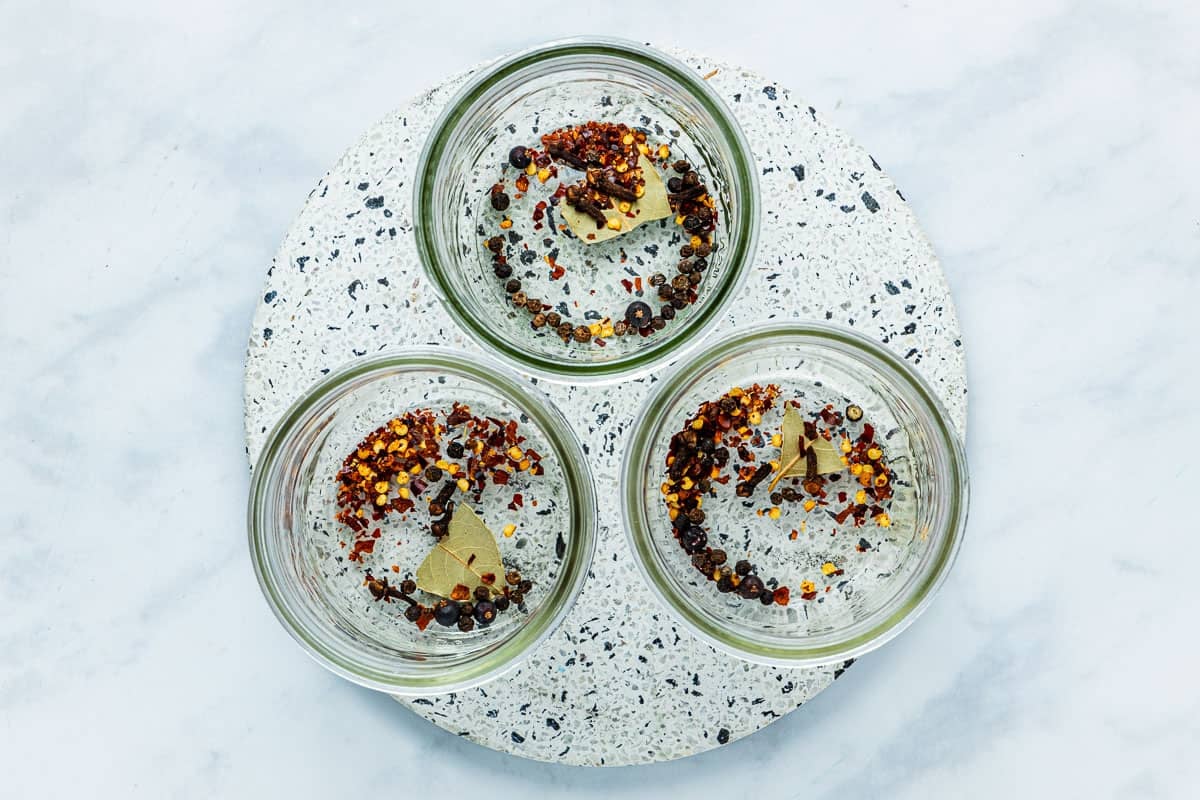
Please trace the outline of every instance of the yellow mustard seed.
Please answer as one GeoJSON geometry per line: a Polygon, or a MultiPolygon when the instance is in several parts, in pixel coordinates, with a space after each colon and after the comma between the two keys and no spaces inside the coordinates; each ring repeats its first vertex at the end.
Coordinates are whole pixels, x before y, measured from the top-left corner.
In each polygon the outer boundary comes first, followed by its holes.
{"type": "Polygon", "coordinates": [[[503,528],[503,535],[506,537],[510,537],[514,534],[516,529],[516,525],[510,523],[503,528]]]}

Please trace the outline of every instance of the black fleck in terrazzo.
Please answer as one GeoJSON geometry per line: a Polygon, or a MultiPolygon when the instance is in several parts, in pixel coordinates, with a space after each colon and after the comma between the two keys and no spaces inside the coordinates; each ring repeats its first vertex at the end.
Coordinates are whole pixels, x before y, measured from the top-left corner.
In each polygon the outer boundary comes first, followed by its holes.
{"type": "MultiPolygon", "coordinates": [[[[492,684],[460,694],[404,701],[412,710],[448,730],[492,748],[540,760],[589,765],[617,765],[675,759],[735,741],[798,707],[841,675],[850,662],[815,669],[785,670],[740,663],[676,629],[643,585],[632,563],[615,503],[601,503],[600,541],[588,585],[564,624],[520,670],[492,684]]],[[[804,319],[846,324],[880,340],[916,367],[935,387],[960,433],[965,430],[966,396],[964,354],[953,304],[934,254],[902,197],[874,159],[787,89],[752,73],[677,51],[700,75],[719,68],[710,83],[736,114],[759,162],[763,212],[757,264],[712,337],[762,321],[804,319]]],[[[447,344],[477,352],[443,313],[416,260],[410,205],[416,158],[434,119],[467,75],[456,76],[371,128],[315,188],[273,260],[251,333],[245,378],[247,453],[254,460],[271,426],[308,385],[345,361],[401,345],[447,344]]],[[[601,494],[616,495],[621,448],[653,376],[608,393],[538,381],[571,420],[589,458],[601,494]]]]}

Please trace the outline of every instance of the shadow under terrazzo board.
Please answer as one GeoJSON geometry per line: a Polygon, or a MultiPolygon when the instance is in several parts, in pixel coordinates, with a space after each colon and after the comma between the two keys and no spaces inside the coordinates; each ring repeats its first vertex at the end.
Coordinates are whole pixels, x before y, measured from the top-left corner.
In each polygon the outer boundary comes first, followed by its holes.
{"type": "MultiPolygon", "coordinates": [[[[535,759],[585,765],[615,765],[667,760],[702,752],[758,730],[824,690],[850,663],[797,671],[745,664],[677,630],[638,577],[623,532],[619,508],[602,500],[599,545],[586,588],[562,627],[517,672],[493,684],[459,694],[402,701],[438,726],[492,748],[535,759]]],[[[710,338],[768,320],[819,320],[850,326],[883,342],[922,373],[939,394],[960,434],[965,432],[966,390],[964,354],[954,307],[935,255],[900,193],[873,158],[787,90],[759,75],[677,50],[674,54],[702,74],[718,69],[710,82],[738,117],[759,165],[763,212],[758,254],[746,285],[710,338]]],[[[432,123],[466,76],[455,77],[371,127],[314,189],[271,265],[249,344],[245,386],[247,448],[252,461],[279,416],[311,383],[346,361],[396,346],[442,344],[480,352],[447,318],[422,273],[412,240],[411,193],[417,157],[432,123]]],[[[599,492],[616,496],[623,444],[654,376],[625,384],[599,401],[590,389],[538,381],[574,426],[592,465],[599,492]]]]}

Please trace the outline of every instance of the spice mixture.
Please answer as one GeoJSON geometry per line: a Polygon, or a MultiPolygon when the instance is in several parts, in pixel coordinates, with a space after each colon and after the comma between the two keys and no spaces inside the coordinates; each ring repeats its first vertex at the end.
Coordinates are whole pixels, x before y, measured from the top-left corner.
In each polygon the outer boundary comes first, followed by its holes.
{"type": "MultiPolygon", "coordinates": [[[[775,407],[780,388],[773,384],[735,387],[715,401],[704,402],[670,441],[666,457],[666,477],[661,488],[675,537],[697,571],[716,584],[718,591],[765,604],[789,605],[792,591],[774,578],[763,580],[750,560],[740,560],[731,565],[725,549],[711,547],[703,504],[706,497],[715,496],[717,485],[727,485],[736,475],[735,492],[738,497],[752,500],[763,486],[771,505],[758,508],[755,513],[773,520],[782,519],[784,504],[799,504],[805,513],[825,512],[839,525],[858,527],[870,521],[883,528],[892,525],[888,510],[893,493],[893,475],[871,424],[865,422],[853,433],[846,424],[862,421],[862,409],[852,404],[842,412],[827,404],[800,423],[797,401],[787,401],[783,429],[775,433],[763,431],[764,414],[775,407]],[[781,458],[758,464],[756,449],[779,448],[781,458]],[[840,453],[832,464],[825,463],[822,452],[840,453]],[[787,462],[782,462],[782,453],[796,452],[787,462]],[[730,467],[735,458],[741,466],[730,467]]],[[[819,596],[816,582],[805,579],[797,586],[800,599],[811,600],[819,596]]],[[[831,561],[821,565],[822,577],[839,577],[845,572],[831,561]]],[[[793,530],[788,538],[797,540],[799,531],[793,530]]]]}
{"type": "MultiPolygon", "coordinates": [[[[497,234],[481,229],[496,278],[500,280],[512,306],[528,313],[533,330],[551,330],[565,342],[605,346],[612,337],[631,335],[647,337],[666,328],[679,312],[697,301],[697,291],[717,245],[713,237],[718,220],[715,199],[687,160],[670,161],[670,146],[649,144],[647,131],[617,123],[592,121],[578,126],[568,126],[540,136],[540,147],[515,146],[509,153],[508,166],[518,171],[510,189],[505,179],[494,184],[489,191],[490,206],[500,215],[497,234]],[[580,311],[586,323],[572,322],[570,310],[529,294],[513,266],[529,266],[538,256],[512,229],[511,204],[523,200],[530,204],[534,231],[549,225],[556,233],[588,241],[600,241],[618,235],[649,219],[671,216],[684,233],[679,254],[673,277],[658,271],[645,281],[657,294],[658,308],[637,298],[615,314],[586,309],[580,311]],[[583,173],[574,183],[560,180],[546,198],[532,203],[531,188],[560,177],[560,167],[583,173]],[[661,185],[658,169],[674,173],[666,182],[665,203],[656,192],[647,192],[648,182],[661,185]],[[554,220],[555,208],[566,221],[574,210],[578,227],[554,220]]],[[[551,282],[567,276],[567,266],[558,262],[556,248],[543,257],[551,282]]],[[[626,292],[641,298],[649,295],[641,277],[620,280],[626,292]]]]}
{"type": "MultiPolygon", "coordinates": [[[[515,569],[503,570],[494,537],[466,502],[479,503],[484,492],[493,487],[506,487],[519,472],[538,477],[544,474],[541,454],[526,446],[517,421],[475,416],[467,405],[457,403],[444,415],[425,408],[408,412],[373,430],[346,456],[337,474],[336,519],[353,534],[347,559],[362,564],[364,555],[373,554],[383,535],[375,524],[394,514],[405,518],[422,505],[428,515],[432,550],[413,578],[412,574],[398,581],[366,572],[363,584],[377,602],[399,601],[407,605],[403,616],[423,630],[433,621],[465,632],[492,623],[497,614],[522,605],[533,584],[515,569]],[[417,600],[418,591],[442,597],[428,604],[417,600]],[[458,575],[466,582],[446,582],[444,575],[458,575]],[[480,560],[479,553],[492,553],[480,560]]],[[[508,507],[515,509],[524,506],[523,495],[514,492],[508,507]]],[[[508,525],[502,535],[512,537],[516,525],[508,525]]],[[[393,574],[402,571],[398,565],[391,566],[393,574]]]]}

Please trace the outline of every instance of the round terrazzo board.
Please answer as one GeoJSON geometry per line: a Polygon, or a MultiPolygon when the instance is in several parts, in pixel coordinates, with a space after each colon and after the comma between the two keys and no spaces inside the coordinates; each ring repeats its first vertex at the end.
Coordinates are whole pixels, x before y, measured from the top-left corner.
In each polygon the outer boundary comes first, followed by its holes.
{"type": "MultiPolygon", "coordinates": [[[[673,625],[641,580],[625,540],[618,503],[601,502],[598,548],[587,585],[565,622],[517,672],[482,688],[445,696],[400,700],[420,716],[483,745],[529,758],[581,765],[618,765],[667,760],[698,753],[747,735],[800,706],[828,686],[849,664],[793,671],[747,664],[715,650],[673,625]]],[[[708,339],[766,320],[819,320],[846,325],[879,339],[922,373],[938,392],[960,434],[965,432],[966,390],[964,355],[953,304],[935,255],[902,196],[872,157],[788,90],[761,76],[686,52],[672,53],[702,74],[719,70],[709,81],[737,116],[759,164],[763,214],[757,257],[743,291],[708,339]]],[[[451,79],[375,124],[316,186],[273,260],[249,342],[244,388],[248,455],[253,463],[271,427],[306,387],[343,363],[393,346],[441,344],[479,353],[443,312],[417,260],[410,209],[416,161],[432,123],[469,73],[451,79]]],[[[600,496],[616,497],[623,446],[653,376],[607,391],[537,381],[570,421],[588,453],[600,496]]]]}

